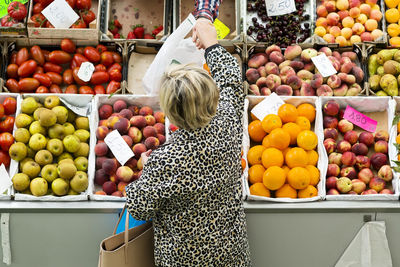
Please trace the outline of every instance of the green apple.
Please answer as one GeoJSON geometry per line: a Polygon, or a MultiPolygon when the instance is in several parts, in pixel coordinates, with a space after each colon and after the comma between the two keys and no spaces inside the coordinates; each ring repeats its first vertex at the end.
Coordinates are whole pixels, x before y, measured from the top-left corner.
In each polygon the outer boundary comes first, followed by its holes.
{"type": "Polygon", "coordinates": [[[25,128],[18,128],[14,133],[14,138],[17,142],[28,143],[31,136],[30,132],[25,128]]]}
{"type": "Polygon", "coordinates": [[[67,121],[70,123],[74,123],[76,118],[76,114],[72,111],[70,110],[68,110],[68,116],[67,121]]]}
{"type": "Polygon", "coordinates": [[[70,195],[78,195],[77,191],[76,193],[72,188],[70,188],[67,194],[70,195]]]}
{"type": "Polygon", "coordinates": [[[49,137],[55,139],[53,138],[62,139],[65,137],[64,131],[65,129],[63,128],[65,127],[60,124],[55,124],[48,129],[48,133],[49,137]]]}
{"type": "Polygon", "coordinates": [[[32,135],[29,141],[29,147],[32,149],[36,151],[38,151],[45,148],[47,143],[45,136],[39,133],[36,133],[32,135]]]}
{"type": "Polygon", "coordinates": [[[75,164],[73,159],[67,158],[65,159],[64,159],[58,162],[58,165],[60,165],[64,163],[68,163],[75,164]]]}
{"type": "Polygon", "coordinates": [[[58,165],[57,169],[59,177],[64,179],[68,179],[68,180],[72,178],[76,174],[77,170],[74,164],[72,163],[65,162],[63,163],[58,165]]]}
{"type": "Polygon", "coordinates": [[[21,112],[27,114],[31,114],[39,107],[37,102],[36,101],[33,97],[26,97],[21,103],[21,112]]]}
{"type": "Polygon", "coordinates": [[[16,117],[15,122],[15,124],[17,128],[23,128],[27,127],[32,123],[33,119],[32,117],[26,114],[22,113],[21,113],[16,117]]]}
{"type": "Polygon", "coordinates": [[[57,107],[53,107],[52,110],[56,115],[57,117],[57,122],[61,124],[63,124],[67,122],[68,114],[68,109],[63,106],[55,106],[57,107]]]}
{"type": "Polygon", "coordinates": [[[53,96],[47,96],[44,101],[44,106],[49,109],[51,109],[59,105],[60,104],[60,100],[58,96],[51,95],[53,96]]]}
{"type": "Polygon", "coordinates": [[[22,173],[22,171],[23,167],[26,163],[30,161],[34,161],[32,158],[28,157],[26,157],[26,158],[19,162],[19,168],[22,173]]]}
{"type": "Polygon", "coordinates": [[[30,184],[30,189],[31,193],[35,196],[42,196],[46,195],[48,189],[48,185],[47,181],[43,178],[37,177],[32,180],[30,184]]]}
{"type": "Polygon", "coordinates": [[[67,152],[62,153],[57,159],[57,161],[59,164],[62,160],[67,159],[71,159],[73,162],[73,158],[71,154],[67,152]]]}
{"type": "Polygon", "coordinates": [[[30,182],[30,178],[26,174],[22,173],[18,173],[13,176],[12,181],[14,189],[18,191],[22,191],[26,190],[29,186],[30,182]]]}
{"type": "Polygon", "coordinates": [[[57,178],[52,182],[51,187],[54,194],[58,196],[63,196],[67,194],[69,190],[69,186],[68,182],[63,179],[59,178],[57,178]]]}
{"type": "Polygon", "coordinates": [[[77,157],[74,161],[75,166],[76,166],[78,171],[87,171],[88,167],[88,159],[84,157],[77,157]]]}
{"type": "Polygon", "coordinates": [[[71,188],[75,191],[79,193],[84,191],[87,189],[88,185],[88,178],[86,173],[82,171],[77,171],[74,177],[71,179],[70,184],[71,188]]]}
{"type": "Polygon", "coordinates": [[[39,115],[42,110],[47,110],[46,108],[40,107],[38,108],[37,108],[33,114],[33,116],[34,120],[38,121],[39,119],[39,115]]]}
{"type": "Polygon", "coordinates": [[[49,164],[47,165],[46,165],[42,168],[41,173],[42,178],[43,178],[48,182],[50,183],[54,181],[58,176],[57,168],[55,164],[49,164]]]}
{"type": "Polygon", "coordinates": [[[9,149],[9,153],[10,157],[14,160],[19,161],[23,160],[27,155],[27,149],[25,144],[21,142],[17,142],[13,144],[12,144],[10,148],[9,149]]]}
{"type": "Polygon", "coordinates": [[[33,161],[28,161],[30,162],[25,163],[22,168],[22,173],[26,174],[27,175],[32,179],[36,177],[37,177],[40,172],[41,169],[39,164],[37,162],[33,161]]]}
{"type": "Polygon", "coordinates": [[[39,165],[43,166],[49,164],[51,164],[53,161],[53,157],[50,151],[46,150],[41,150],[37,152],[35,156],[35,160],[39,165]]]}
{"type": "Polygon", "coordinates": [[[58,139],[50,139],[47,143],[47,147],[46,145],[47,150],[49,150],[54,156],[58,156],[62,154],[64,149],[62,141],[58,139]]]}
{"type": "Polygon", "coordinates": [[[27,157],[34,159],[33,158],[35,157],[36,151],[35,151],[28,146],[27,147],[27,157]]]}
{"type": "Polygon", "coordinates": [[[29,130],[30,134],[32,135],[36,133],[41,133],[39,134],[45,135],[46,133],[46,128],[42,127],[39,121],[35,121],[30,125],[29,130]]]}
{"type": "Polygon", "coordinates": [[[87,117],[77,117],[75,121],[76,129],[80,129],[89,130],[89,121],[87,117]]]}
{"type": "Polygon", "coordinates": [[[63,143],[65,150],[71,153],[73,153],[79,150],[80,148],[80,141],[78,137],[74,135],[68,135],[63,139],[63,143]]]}
{"type": "Polygon", "coordinates": [[[90,135],[89,131],[81,129],[79,129],[75,131],[74,134],[75,135],[79,138],[81,142],[85,142],[89,139],[90,135]]]}
{"type": "Polygon", "coordinates": [[[77,157],[81,156],[86,157],[88,157],[89,153],[89,144],[85,143],[82,143],[81,141],[81,145],[79,150],[75,152],[74,151],[74,156],[77,157]]]}
{"type": "Polygon", "coordinates": [[[75,130],[74,126],[70,123],[65,123],[63,124],[64,128],[64,134],[67,135],[72,135],[75,131],[75,130]]]}
{"type": "Polygon", "coordinates": [[[55,113],[51,110],[45,109],[46,110],[42,110],[39,114],[39,121],[41,125],[45,127],[49,127],[57,123],[57,117],[55,113]]]}

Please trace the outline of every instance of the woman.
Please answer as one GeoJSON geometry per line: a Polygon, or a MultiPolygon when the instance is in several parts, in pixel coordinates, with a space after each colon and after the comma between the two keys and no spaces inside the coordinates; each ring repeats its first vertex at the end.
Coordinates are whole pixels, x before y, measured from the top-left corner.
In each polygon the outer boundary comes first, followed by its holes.
{"type": "Polygon", "coordinates": [[[157,266],[250,266],[250,260],[245,217],[242,201],[241,172],[240,158],[243,127],[242,121],[244,97],[240,71],[237,61],[223,48],[217,44],[216,30],[209,20],[202,18],[196,22],[193,35],[197,47],[206,49],[205,58],[212,74],[213,79],[202,69],[189,65],[177,65],[169,69],[164,75],[160,92],[160,101],[161,107],[169,119],[180,128],[171,135],[171,140],[156,150],[152,152],[145,165],[140,179],[127,186],[127,208],[133,217],[140,220],[153,220],[155,243],[155,262],[157,266]]]}

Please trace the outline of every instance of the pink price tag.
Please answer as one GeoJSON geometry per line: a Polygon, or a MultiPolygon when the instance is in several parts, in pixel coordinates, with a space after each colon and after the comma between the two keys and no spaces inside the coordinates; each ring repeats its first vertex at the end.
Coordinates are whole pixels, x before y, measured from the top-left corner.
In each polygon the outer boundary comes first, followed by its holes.
{"type": "Polygon", "coordinates": [[[343,116],[343,118],[349,121],[363,129],[370,132],[375,132],[376,130],[377,125],[377,121],[376,121],[361,113],[353,108],[349,106],[347,106],[343,116]]]}

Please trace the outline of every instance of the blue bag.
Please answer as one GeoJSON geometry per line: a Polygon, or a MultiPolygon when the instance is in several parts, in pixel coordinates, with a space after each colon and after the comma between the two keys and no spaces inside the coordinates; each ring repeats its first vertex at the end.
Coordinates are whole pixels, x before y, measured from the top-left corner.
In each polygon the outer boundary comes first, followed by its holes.
{"type": "Polygon", "coordinates": [[[126,208],[125,211],[117,227],[116,235],[122,232],[124,232],[125,228],[125,222],[127,214],[128,214],[129,218],[129,229],[143,224],[147,221],[141,221],[134,219],[128,212],[126,208]]]}

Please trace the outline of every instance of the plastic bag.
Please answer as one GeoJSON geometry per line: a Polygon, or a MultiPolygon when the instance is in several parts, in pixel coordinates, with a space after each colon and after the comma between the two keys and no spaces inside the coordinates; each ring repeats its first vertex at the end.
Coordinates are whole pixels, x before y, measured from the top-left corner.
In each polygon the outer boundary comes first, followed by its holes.
{"type": "Polygon", "coordinates": [[[160,87],[160,80],[167,67],[174,62],[182,64],[193,63],[201,67],[204,61],[204,50],[198,50],[190,38],[184,39],[187,34],[191,31],[196,21],[193,15],[191,13],[172,34],[167,39],[159,51],[143,77],[142,81],[146,94],[151,95],[158,95],[160,87]]]}
{"type": "Polygon", "coordinates": [[[128,213],[129,219],[129,229],[143,224],[147,222],[145,221],[141,221],[134,219],[128,212],[126,208],[123,215],[117,227],[116,234],[118,234],[125,231],[125,224],[126,216],[128,213]]]}

